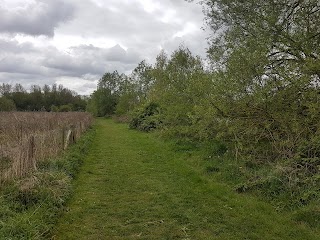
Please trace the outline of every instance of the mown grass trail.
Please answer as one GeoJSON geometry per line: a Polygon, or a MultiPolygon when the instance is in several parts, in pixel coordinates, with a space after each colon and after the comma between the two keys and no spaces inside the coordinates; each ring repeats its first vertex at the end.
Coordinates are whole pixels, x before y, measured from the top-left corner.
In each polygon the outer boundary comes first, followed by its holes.
{"type": "Polygon", "coordinates": [[[228,187],[210,180],[196,163],[195,158],[183,152],[174,151],[169,144],[155,138],[151,135],[129,130],[127,126],[100,119],[97,123],[98,132],[92,148],[75,182],[75,193],[68,206],[69,210],[61,219],[56,229],[54,239],[60,240],[85,239],[99,240],[104,239],[220,239],[230,240],[235,239],[264,239],[268,240],[275,239],[283,240],[288,239],[320,239],[316,233],[309,229],[290,220],[288,216],[276,212],[270,205],[260,202],[254,198],[234,193],[228,187]]]}

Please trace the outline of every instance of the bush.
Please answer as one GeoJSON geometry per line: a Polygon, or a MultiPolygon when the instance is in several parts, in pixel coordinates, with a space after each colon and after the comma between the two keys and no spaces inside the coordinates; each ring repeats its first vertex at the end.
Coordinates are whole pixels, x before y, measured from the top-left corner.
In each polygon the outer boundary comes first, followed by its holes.
{"type": "Polygon", "coordinates": [[[129,124],[130,129],[137,129],[139,130],[148,132],[158,128],[161,124],[162,123],[161,118],[161,109],[159,105],[159,104],[152,102],[143,107],[136,110],[133,114],[132,119],[129,124]]]}
{"type": "Polygon", "coordinates": [[[16,110],[16,106],[13,100],[7,98],[3,96],[4,97],[0,97],[0,112],[3,111],[12,111],[16,110]]]}
{"type": "Polygon", "coordinates": [[[66,105],[64,105],[60,106],[59,111],[60,112],[71,112],[72,110],[72,105],[70,104],[66,105]]]}
{"type": "Polygon", "coordinates": [[[52,229],[63,209],[66,202],[71,195],[72,191],[71,181],[75,176],[89,148],[93,138],[94,131],[90,130],[90,132],[84,135],[75,145],[71,146],[65,154],[57,159],[49,159],[38,164],[38,171],[18,181],[7,182],[0,190],[0,239],[10,239],[14,240],[29,239],[35,240],[50,239],[52,229]]]}
{"type": "Polygon", "coordinates": [[[59,112],[59,107],[58,107],[54,105],[52,105],[50,109],[51,112],[59,112]]]}

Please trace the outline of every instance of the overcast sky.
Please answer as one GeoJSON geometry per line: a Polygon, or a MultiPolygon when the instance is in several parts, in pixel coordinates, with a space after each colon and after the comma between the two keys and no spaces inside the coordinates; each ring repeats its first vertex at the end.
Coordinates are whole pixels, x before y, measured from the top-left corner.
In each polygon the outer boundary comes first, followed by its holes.
{"type": "Polygon", "coordinates": [[[21,84],[27,88],[34,84],[40,85],[57,83],[76,91],[81,94],[89,94],[95,90],[97,81],[105,72],[117,70],[121,72],[129,73],[142,60],[152,63],[161,49],[171,54],[182,42],[195,54],[205,57],[205,50],[207,46],[206,33],[202,30],[204,17],[200,6],[195,3],[189,3],[182,0],[0,0],[0,83],[21,84]]]}

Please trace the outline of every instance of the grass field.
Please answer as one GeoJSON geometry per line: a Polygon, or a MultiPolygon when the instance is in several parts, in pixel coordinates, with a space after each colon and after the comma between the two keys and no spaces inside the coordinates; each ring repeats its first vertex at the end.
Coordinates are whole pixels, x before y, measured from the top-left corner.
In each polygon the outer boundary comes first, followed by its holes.
{"type": "Polygon", "coordinates": [[[83,112],[65,112],[61,113],[49,112],[0,112],[0,183],[7,182],[15,178],[19,178],[24,177],[31,172],[35,172],[39,163],[49,158],[55,157],[62,153],[67,146],[77,141],[80,137],[90,126],[93,120],[91,114],[83,112]]]}
{"type": "Polygon", "coordinates": [[[289,214],[276,212],[270,205],[247,195],[237,194],[227,186],[213,181],[204,171],[198,155],[181,151],[175,151],[171,144],[163,142],[152,135],[129,130],[126,125],[116,124],[109,120],[99,119],[97,123],[97,134],[87,158],[74,184],[74,195],[68,205],[68,210],[60,220],[54,232],[53,239],[95,239],[227,239],[268,239],[295,240],[320,239],[320,233],[292,220],[289,214]]]}
{"type": "Polygon", "coordinates": [[[30,172],[25,177],[11,180],[0,186],[0,240],[37,240],[50,239],[52,229],[63,211],[67,201],[72,194],[72,181],[83,161],[90,147],[95,135],[95,129],[89,129],[78,141],[58,156],[40,161],[37,165],[37,171],[30,172]]]}

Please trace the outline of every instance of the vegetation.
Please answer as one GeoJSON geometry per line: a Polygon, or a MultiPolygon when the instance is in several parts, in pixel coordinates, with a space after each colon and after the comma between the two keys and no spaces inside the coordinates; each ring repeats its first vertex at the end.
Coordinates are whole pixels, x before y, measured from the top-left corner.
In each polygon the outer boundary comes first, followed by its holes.
{"type": "Polygon", "coordinates": [[[68,151],[58,157],[47,159],[38,164],[38,172],[26,175],[23,179],[7,182],[8,183],[0,188],[0,239],[25,240],[31,240],[48,239],[51,235],[52,228],[61,214],[65,209],[65,204],[71,195],[72,191],[71,182],[79,168],[91,144],[94,134],[94,130],[90,130],[89,133],[85,134],[77,143],[69,148],[68,151]]]}
{"type": "Polygon", "coordinates": [[[56,83],[50,87],[49,85],[44,85],[42,89],[40,86],[34,85],[31,87],[30,91],[26,91],[21,84],[12,85],[3,83],[0,87],[0,111],[11,111],[15,110],[22,111],[54,111],[52,112],[84,111],[86,108],[86,100],[75,92],[63,87],[62,85],[57,86],[56,83]]]}
{"type": "Polygon", "coordinates": [[[206,240],[217,239],[221,240],[264,239],[294,240],[319,239],[320,232],[294,222],[291,215],[286,213],[278,213],[271,205],[259,201],[255,198],[237,194],[224,184],[220,184],[213,178],[216,173],[204,170],[205,162],[199,153],[179,143],[178,145],[157,138],[153,135],[130,130],[126,125],[113,123],[112,120],[98,119],[97,124],[97,130],[96,137],[75,182],[74,194],[68,205],[68,210],[60,220],[58,225],[54,232],[54,239],[147,239],[202,239],[206,240]]]}
{"type": "Polygon", "coordinates": [[[71,113],[21,112],[0,112],[0,184],[13,178],[24,176],[31,171],[36,171],[38,163],[50,157],[56,156],[64,150],[68,145],[77,141],[84,132],[88,129],[92,122],[92,116],[87,113],[75,112],[71,113]]]}
{"type": "Polygon", "coordinates": [[[145,131],[156,129],[164,136],[177,139],[181,142],[208,148],[208,157],[216,151],[216,142],[226,154],[219,159],[225,159],[221,165],[219,161],[211,163],[213,168],[220,168],[226,179],[232,172],[234,175],[232,183],[238,192],[249,192],[256,193],[271,201],[280,209],[306,209],[310,212],[319,212],[316,206],[320,198],[320,146],[319,142],[320,120],[319,88],[320,84],[320,8],[319,1],[314,0],[306,1],[259,1],[203,0],[203,5],[208,27],[213,31],[206,61],[192,55],[188,48],[181,46],[169,56],[165,52],[161,52],[152,66],[142,61],[131,75],[108,73],[100,80],[98,90],[92,95],[91,104],[97,109],[106,108],[109,110],[95,111],[96,115],[123,114],[131,117],[130,127],[145,131]],[[113,106],[108,108],[104,101],[113,106]],[[106,93],[105,98],[99,91],[106,93]]]}

